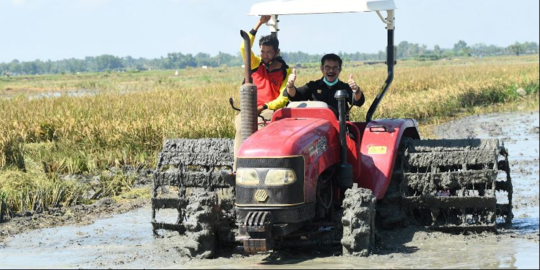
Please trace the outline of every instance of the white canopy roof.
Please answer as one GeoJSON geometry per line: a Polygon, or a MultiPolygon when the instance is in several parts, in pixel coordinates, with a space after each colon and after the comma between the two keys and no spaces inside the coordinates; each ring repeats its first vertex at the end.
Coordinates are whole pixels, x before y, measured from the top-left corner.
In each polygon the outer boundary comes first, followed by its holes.
{"type": "Polygon", "coordinates": [[[341,13],[350,13],[376,11],[392,10],[396,9],[395,5],[393,0],[274,0],[276,1],[271,1],[254,4],[251,8],[249,15],[257,16],[266,15],[289,15],[312,14],[341,13]]]}

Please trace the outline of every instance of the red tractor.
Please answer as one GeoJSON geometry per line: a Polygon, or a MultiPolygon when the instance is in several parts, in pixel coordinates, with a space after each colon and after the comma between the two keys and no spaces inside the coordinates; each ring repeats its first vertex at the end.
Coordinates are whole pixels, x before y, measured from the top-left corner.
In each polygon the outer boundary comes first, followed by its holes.
{"type": "MultiPolygon", "coordinates": [[[[346,91],[338,91],[335,97],[339,102],[338,115],[323,102],[296,102],[276,112],[265,128],[257,131],[256,88],[250,81],[250,59],[246,56],[246,82],[241,88],[242,133],[245,140],[239,150],[235,183],[226,183],[220,176],[220,169],[231,168],[233,160],[232,139],[183,139],[167,140],[159,157],[155,177],[152,222],[155,234],[162,229],[177,231],[189,238],[181,244],[190,256],[207,258],[215,255],[216,247],[234,244],[242,245],[246,253],[263,252],[289,246],[342,245],[343,254],[367,255],[373,246],[376,228],[390,228],[412,224],[448,231],[473,231],[496,230],[499,223],[510,223],[512,218],[512,189],[506,149],[496,140],[467,139],[459,140],[421,140],[414,119],[372,119],[375,110],[392,83],[395,60],[394,37],[394,4],[392,0],[345,0],[333,1],[311,0],[308,6],[305,0],[262,2],[253,6],[250,15],[273,15],[270,24],[273,34],[277,34],[278,15],[375,11],[386,25],[388,36],[387,58],[388,76],[384,85],[369,109],[365,122],[346,122],[345,101],[348,97],[346,91]],[[163,209],[177,209],[176,222],[157,221],[156,214],[163,209]],[[504,204],[497,204],[497,195],[504,198],[504,204]],[[381,14],[384,10],[387,14],[385,19],[381,14]]],[[[250,48],[248,35],[243,32],[246,48],[250,48]]]]}

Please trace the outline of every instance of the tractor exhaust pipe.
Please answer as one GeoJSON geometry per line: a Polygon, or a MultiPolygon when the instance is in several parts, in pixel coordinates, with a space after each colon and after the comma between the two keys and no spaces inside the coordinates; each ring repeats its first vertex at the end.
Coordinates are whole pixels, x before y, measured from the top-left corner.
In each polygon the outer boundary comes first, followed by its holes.
{"type": "Polygon", "coordinates": [[[347,147],[346,138],[347,134],[346,123],[346,101],[349,97],[347,91],[343,90],[338,90],[334,97],[338,100],[340,135],[341,157],[341,161],[339,173],[339,179],[338,184],[339,188],[343,191],[348,188],[352,188],[353,184],[353,169],[351,165],[347,162],[347,147]]]}
{"type": "Polygon", "coordinates": [[[245,56],[244,57],[245,72],[244,83],[240,88],[241,128],[241,137],[242,143],[251,135],[258,130],[257,115],[257,87],[252,83],[251,70],[251,47],[249,35],[244,31],[241,30],[240,33],[244,41],[245,56]]]}

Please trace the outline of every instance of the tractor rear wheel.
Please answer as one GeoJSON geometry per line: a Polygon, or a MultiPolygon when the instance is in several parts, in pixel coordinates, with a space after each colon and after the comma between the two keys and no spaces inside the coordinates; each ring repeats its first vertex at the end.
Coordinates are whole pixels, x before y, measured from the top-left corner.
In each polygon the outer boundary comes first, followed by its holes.
{"type": "Polygon", "coordinates": [[[154,185],[152,203],[152,222],[154,234],[159,237],[158,231],[176,231],[187,238],[179,244],[179,248],[187,256],[199,258],[209,258],[214,256],[217,247],[228,245],[234,241],[235,218],[234,207],[234,187],[222,179],[219,171],[230,169],[233,163],[233,141],[229,139],[174,139],[165,141],[163,149],[158,158],[158,163],[154,175],[154,185]],[[172,209],[177,210],[176,223],[167,218],[167,211],[163,214],[158,215],[161,210],[172,209]]]}
{"type": "Polygon", "coordinates": [[[341,241],[344,255],[361,256],[368,256],[372,249],[375,241],[375,211],[376,199],[373,195],[371,190],[362,188],[350,188],[345,193],[345,198],[342,205],[343,209],[342,225],[343,227],[343,235],[341,241]]]}
{"type": "Polygon", "coordinates": [[[385,229],[390,229],[406,225],[407,220],[406,213],[401,204],[402,197],[400,187],[403,177],[403,161],[405,152],[412,138],[404,137],[401,141],[398,149],[398,153],[395,161],[391,181],[383,199],[377,202],[377,226],[380,226],[385,229]]]}
{"type": "Polygon", "coordinates": [[[407,213],[417,224],[427,226],[439,230],[456,232],[467,231],[497,231],[497,220],[510,224],[513,217],[512,210],[512,194],[513,190],[509,167],[507,149],[496,139],[472,139],[416,140],[410,141],[404,154],[402,164],[403,171],[400,189],[402,196],[402,204],[407,213]]]}

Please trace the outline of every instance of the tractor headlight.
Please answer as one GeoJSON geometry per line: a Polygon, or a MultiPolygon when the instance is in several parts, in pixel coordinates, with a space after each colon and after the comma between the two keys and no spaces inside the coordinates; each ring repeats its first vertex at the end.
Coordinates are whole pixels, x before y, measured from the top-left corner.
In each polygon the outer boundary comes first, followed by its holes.
{"type": "Polygon", "coordinates": [[[265,185],[270,186],[277,186],[288,185],[294,183],[296,180],[296,175],[294,171],[290,169],[270,169],[267,174],[267,175],[265,179],[265,185]]]}
{"type": "Polygon", "coordinates": [[[236,173],[236,183],[239,185],[250,186],[259,185],[259,178],[256,170],[254,169],[242,168],[243,169],[238,169],[236,173]]]}

